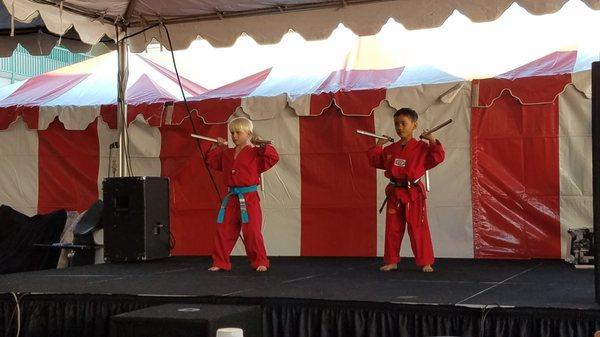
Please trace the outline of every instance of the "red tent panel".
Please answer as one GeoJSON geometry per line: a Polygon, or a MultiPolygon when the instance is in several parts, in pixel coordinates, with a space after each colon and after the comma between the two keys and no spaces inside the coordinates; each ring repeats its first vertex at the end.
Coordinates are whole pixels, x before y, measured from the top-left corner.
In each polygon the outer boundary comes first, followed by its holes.
{"type": "MultiPolygon", "coordinates": [[[[475,258],[561,258],[560,237],[559,199],[560,191],[559,181],[558,102],[535,105],[523,105],[506,91],[490,107],[473,108],[471,128],[472,172],[472,185],[474,244],[475,258]]],[[[549,78],[539,78],[539,82],[531,81],[541,87],[542,83],[546,84],[549,78]]],[[[558,77],[555,81],[562,82],[562,78],[558,77]]]]}
{"type": "Polygon", "coordinates": [[[355,129],[374,130],[374,117],[343,117],[337,107],[333,106],[324,111],[322,116],[300,118],[301,183],[301,256],[376,256],[377,236],[376,202],[376,174],[374,169],[369,166],[366,154],[366,150],[373,145],[372,139],[356,136],[355,129]]]}
{"type": "MultiPolygon", "coordinates": [[[[170,215],[171,231],[174,235],[175,245],[172,255],[207,255],[211,253],[213,239],[216,226],[216,218],[220,203],[219,198],[213,186],[194,138],[190,137],[191,127],[187,122],[180,126],[162,126],[161,131],[161,168],[162,176],[170,177],[170,215]]],[[[227,124],[210,126],[196,122],[197,132],[212,137],[227,137],[227,124]]],[[[225,195],[221,173],[212,171],[216,184],[220,190],[221,196],[225,195]]],[[[206,142],[200,142],[204,152],[207,152],[211,144],[206,142]]]]}
{"type": "Polygon", "coordinates": [[[521,103],[526,104],[535,104],[549,102],[553,102],[562,91],[567,84],[571,83],[571,74],[563,74],[559,75],[534,77],[522,78],[511,80],[497,78],[473,80],[473,84],[474,90],[477,90],[479,98],[477,104],[479,106],[487,106],[492,105],[494,101],[502,95],[504,91],[509,91],[511,95],[518,98],[521,103]]]}
{"type": "Polygon", "coordinates": [[[38,213],[47,213],[59,209],[76,210],[81,211],[89,208],[98,198],[99,143],[96,123],[91,123],[86,130],[78,131],[65,130],[62,124],[58,120],[54,120],[47,129],[38,131],[39,143],[38,151],[39,155],[39,186],[38,213]]]}
{"type": "Polygon", "coordinates": [[[333,94],[333,98],[337,106],[343,111],[344,115],[348,115],[357,116],[357,115],[368,116],[372,114],[373,110],[379,106],[386,96],[386,89],[375,89],[371,90],[357,90],[350,92],[339,91],[333,94]]]}
{"type": "Polygon", "coordinates": [[[226,123],[229,118],[241,104],[241,98],[222,99],[216,98],[212,98],[200,101],[189,101],[187,108],[183,102],[177,102],[174,106],[173,112],[170,124],[180,124],[184,123],[184,120],[189,119],[190,114],[193,116],[195,123],[216,124],[221,124],[226,123]],[[202,119],[198,121],[197,116],[202,119]]]}

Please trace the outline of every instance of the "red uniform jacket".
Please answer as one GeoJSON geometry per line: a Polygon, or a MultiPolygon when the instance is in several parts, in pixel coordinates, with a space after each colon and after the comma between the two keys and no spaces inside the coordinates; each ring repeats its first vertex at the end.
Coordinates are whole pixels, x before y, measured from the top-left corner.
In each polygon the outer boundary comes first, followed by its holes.
{"type": "Polygon", "coordinates": [[[266,171],[278,162],[279,156],[274,147],[270,145],[263,147],[257,147],[248,145],[242,149],[234,160],[235,149],[219,146],[207,153],[207,163],[213,169],[219,171],[223,171],[224,177],[224,182],[227,187],[238,187],[256,185],[260,184],[260,174],[266,171]]]}
{"type": "MultiPolygon", "coordinates": [[[[398,142],[392,144],[384,148],[380,146],[373,147],[368,152],[369,161],[371,165],[377,168],[385,170],[385,176],[391,180],[396,181],[401,181],[408,180],[413,182],[423,176],[426,171],[436,166],[444,160],[445,154],[443,147],[438,140],[433,146],[424,141],[419,141],[413,138],[404,147],[398,142]]],[[[417,188],[398,188],[388,185],[386,189],[386,194],[390,200],[395,203],[399,202],[406,203],[416,200],[421,195],[425,198],[423,183],[419,181],[417,188]]]]}

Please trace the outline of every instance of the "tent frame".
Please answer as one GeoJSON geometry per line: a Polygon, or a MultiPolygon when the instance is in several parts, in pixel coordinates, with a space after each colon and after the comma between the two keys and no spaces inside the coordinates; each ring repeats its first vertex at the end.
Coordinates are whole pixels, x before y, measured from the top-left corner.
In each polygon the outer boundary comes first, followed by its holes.
{"type": "Polygon", "coordinates": [[[592,207],[593,211],[594,249],[595,279],[595,295],[596,303],[600,303],[600,163],[600,109],[600,61],[592,63],[592,141],[592,172],[593,196],[593,203],[592,207]]]}
{"type": "Polygon", "coordinates": [[[128,154],[129,154],[128,144],[127,123],[127,94],[126,90],[129,72],[128,51],[127,43],[126,39],[120,39],[117,43],[118,65],[118,78],[117,109],[117,123],[119,139],[118,158],[118,176],[121,177],[128,176],[128,172],[131,171],[126,169],[130,166],[128,154]]]}
{"type": "MultiPolygon", "coordinates": [[[[228,18],[235,18],[262,15],[277,14],[297,12],[331,8],[342,8],[353,5],[358,5],[394,1],[396,0],[333,0],[322,2],[315,2],[296,4],[280,5],[257,9],[237,11],[222,11],[216,10],[211,14],[180,16],[176,17],[146,16],[142,18],[133,18],[133,13],[137,0],[129,0],[126,12],[123,17],[110,16],[100,12],[90,11],[72,4],[66,3],[63,4],[63,10],[69,12],[109,24],[113,25],[118,23],[123,27],[135,28],[138,27],[145,27],[154,24],[182,23],[193,22],[222,20],[228,18]]],[[[52,6],[56,6],[59,1],[45,0],[35,0],[35,2],[52,6]]]]}

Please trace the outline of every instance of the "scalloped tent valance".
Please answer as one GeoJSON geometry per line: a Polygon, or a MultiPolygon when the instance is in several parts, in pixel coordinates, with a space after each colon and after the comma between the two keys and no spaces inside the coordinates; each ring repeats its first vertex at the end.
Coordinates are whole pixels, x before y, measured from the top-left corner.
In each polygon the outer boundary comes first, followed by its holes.
{"type": "MultiPolygon", "coordinates": [[[[370,116],[384,101],[389,107],[398,108],[405,104],[403,95],[408,94],[416,97],[420,96],[427,102],[447,103],[453,99],[453,95],[469,82],[429,66],[408,66],[388,69],[355,70],[357,69],[339,70],[321,74],[304,74],[289,68],[285,70],[270,68],[192,98],[188,102],[188,106],[192,109],[195,116],[199,118],[206,124],[224,124],[240,107],[252,120],[266,120],[274,118],[276,113],[289,108],[298,116],[318,116],[334,104],[344,116],[370,116]]],[[[180,124],[189,117],[183,102],[176,102],[173,111],[169,111],[165,123],[175,125],[180,124]]],[[[424,112],[425,108],[416,111],[424,112]]]]}
{"type": "Polygon", "coordinates": [[[472,81],[473,107],[489,107],[506,92],[518,100],[524,105],[544,104],[554,102],[559,95],[564,91],[567,85],[573,85],[584,97],[591,98],[591,78],[589,72],[591,63],[598,59],[598,55],[587,52],[577,51],[562,51],[552,53],[507,72],[488,79],[478,79],[472,81]],[[544,86],[538,84],[543,80],[544,86]]]}
{"type": "MultiPolygon", "coordinates": [[[[14,36],[11,36],[12,17],[5,6],[0,5],[0,57],[10,57],[19,43],[24,48],[32,55],[48,55],[57,44],[58,40],[61,40],[60,45],[75,53],[89,52],[93,46],[89,44],[83,43],[74,29],[68,30],[62,37],[49,31],[40,17],[30,18],[30,22],[14,22],[14,36]]],[[[112,49],[116,46],[111,39],[105,39],[102,41],[108,49],[112,49]]]]}
{"type": "MultiPolygon", "coordinates": [[[[227,0],[192,1],[186,0],[172,0],[167,3],[159,0],[126,0],[74,1],[3,0],[4,5],[19,21],[30,22],[39,15],[50,32],[61,35],[73,27],[83,42],[90,44],[96,43],[104,36],[115,38],[115,22],[128,27],[128,34],[132,34],[158,23],[168,23],[174,49],[184,49],[199,36],[215,46],[231,46],[241,34],[246,33],[262,44],[278,42],[287,31],[294,30],[308,40],[324,39],[341,23],[359,36],[376,34],[391,17],[409,29],[440,27],[455,10],[476,22],[494,21],[512,4],[516,3],[531,13],[537,15],[553,13],[559,10],[568,0],[491,0],[483,2],[468,0],[390,0],[386,1],[362,0],[319,1],[315,0],[260,1],[250,0],[232,2],[227,0]]],[[[153,38],[167,46],[167,36],[156,27],[131,38],[131,51],[141,52],[153,38]]],[[[600,10],[600,0],[582,0],[592,9],[600,10]]],[[[0,23],[0,29],[6,29],[7,23],[0,23]]]]}

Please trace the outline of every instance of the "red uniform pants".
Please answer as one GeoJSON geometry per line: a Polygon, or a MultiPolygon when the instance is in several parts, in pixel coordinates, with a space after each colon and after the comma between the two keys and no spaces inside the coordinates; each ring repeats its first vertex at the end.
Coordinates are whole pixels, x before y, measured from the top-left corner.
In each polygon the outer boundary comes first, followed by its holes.
{"type": "Polygon", "coordinates": [[[434,261],[434,254],[426,213],[424,206],[425,201],[423,198],[419,198],[406,204],[393,202],[389,199],[387,203],[384,260],[384,264],[397,264],[400,260],[399,254],[402,241],[406,227],[408,227],[408,232],[413,253],[414,253],[416,265],[420,266],[431,265],[434,261]]]}
{"type": "Polygon", "coordinates": [[[264,241],[261,231],[262,223],[262,214],[259,196],[257,192],[244,193],[248,215],[248,223],[242,223],[240,211],[239,200],[236,195],[229,196],[229,202],[226,208],[225,215],[223,223],[217,225],[217,232],[215,238],[212,257],[214,266],[227,270],[231,269],[230,255],[238,239],[241,230],[243,236],[246,253],[250,261],[251,267],[255,269],[261,266],[269,267],[269,262],[265,248],[264,241]]]}

